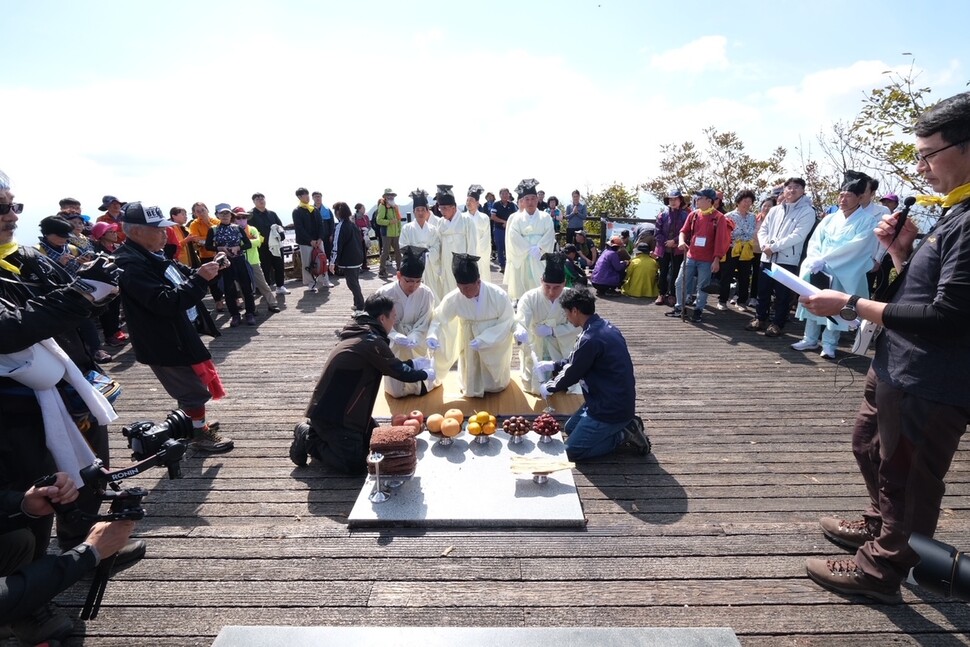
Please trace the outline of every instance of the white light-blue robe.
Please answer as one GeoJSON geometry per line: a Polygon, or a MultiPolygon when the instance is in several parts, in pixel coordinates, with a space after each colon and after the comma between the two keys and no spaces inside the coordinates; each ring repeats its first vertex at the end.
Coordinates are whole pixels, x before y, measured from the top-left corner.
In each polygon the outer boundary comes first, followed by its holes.
{"type": "Polygon", "coordinates": [[[513,300],[517,300],[528,291],[539,286],[544,268],[544,262],[530,254],[530,249],[535,246],[540,247],[540,253],[553,252],[556,240],[552,218],[546,212],[537,210],[534,215],[529,215],[524,209],[510,216],[507,222],[505,236],[507,260],[505,278],[509,296],[513,300]]]}

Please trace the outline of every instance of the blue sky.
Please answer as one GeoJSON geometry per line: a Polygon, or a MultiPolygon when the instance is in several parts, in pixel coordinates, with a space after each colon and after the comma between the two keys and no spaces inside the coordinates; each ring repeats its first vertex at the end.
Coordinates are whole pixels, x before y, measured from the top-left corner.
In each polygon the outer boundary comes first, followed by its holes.
{"type": "MultiPolygon", "coordinates": [[[[322,190],[326,201],[373,202],[386,185],[403,194],[418,186],[482,184],[492,191],[535,176],[548,193],[566,197],[573,188],[597,190],[615,180],[633,184],[655,174],[660,144],[695,139],[709,125],[738,132],[754,155],[765,156],[777,145],[787,146],[793,171],[798,162],[795,146],[810,144],[830,122],[855,116],[864,90],[882,84],[885,70],[908,68],[913,53],[923,81],[941,98],[967,89],[967,55],[926,30],[907,29],[905,16],[915,16],[911,2],[819,2],[775,8],[760,2],[395,2],[86,2],[7,0],[0,7],[5,36],[0,46],[3,138],[0,165],[13,179],[18,199],[26,203],[25,225],[55,211],[58,198],[72,194],[92,213],[105,192],[167,207],[199,201],[249,205],[254,190],[266,193],[270,207],[288,216],[297,185],[322,190]]],[[[934,2],[931,9],[952,23],[970,18],[970,2],[934,2]]],[[[30,240],[29,224],[18,237],[30,240]]]]}

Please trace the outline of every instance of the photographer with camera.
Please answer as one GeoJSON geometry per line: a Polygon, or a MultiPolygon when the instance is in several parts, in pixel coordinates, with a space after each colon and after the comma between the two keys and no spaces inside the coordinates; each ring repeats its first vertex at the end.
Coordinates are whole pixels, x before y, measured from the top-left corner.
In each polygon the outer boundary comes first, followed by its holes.
{"type": "Polygon", "coordinates": [[[78,490],[73,480],[63,471],[53,475],[53,484],[44,486],[34,486],[25,492],[8,491],[0,492],[0,638],[4,637],[4,630],[21,640],[32,644],[48,640],[65,638],[73,629],[74,622],[64,614],[51,612],[47,607],[51,599],[93,571],[100,561],[118,553],[128,542],[134,526],[134,521],[99,522],[93,525],[83,542],[58,556],[47,555],[35,560],[36,538],[29,526],[33,520],[48,518],[55,513],[54,507],[77,502],[78,490]]]}
{"type": "Polygon", "coordinates": [[[123,272],[119,280],[132,343],[137,361],[149,366],[165,390],[192,419],[193,429],[192,446],[199,451],[224,452],[233,449],[233,441],[219,434],[218,423],[206,421],[206,403],[214,397],[218,399],[225,394],[208,350],[200,337],[200,333],[215,337],[221,335],[202,300],[210,283],[219,274],[220,266],[216,261],[206,262],[194,270],[174,260],[166,259],[162,251],[167,241],[165,229],[177,224],[165,217],[157,206],[144,206],[139,202],[126,204],[123,217],[123,228],[128,240],[116,253],[116,262],[123,272]]]}
{"type": "MultiPolygon", "coordinates": [[[[79,267],[75,278],[33,248],[20,246],[13,237],[23,205],[15,202],[8,177],[0,171],[0,489],[5,513],[13,500],[14,517],[24,495],[35,481],[58,470],[68,473],[76,484],[80,468],[99,457],[107,464],[107,423],[116,416],[102,396],[87,381],[82,373],[97,368],[81,342],[76,328],[117,294],[117,269],[103,257],[79,267]],[[81,397],[95,421],[86,440],[67,411],[60,393],[69,387],[81,397]]],[[[30,535],[32,549],[21,551],[18,563],[38,560],[46,554],[54,518],[50,514],[16,519],[16,528],[30,535]]],[[[57,612],[47,603],[20,620],[21,634],[42,641],[57,612]]],[[[91,523],[59,517],[57,527],[58,543],[64,551],[75,546],[89,533],[91,523]]],[[[101,505],[97,494],[83,487],[74,493],[77,507],[89,512],[101,505]]],[[[145,554],[144,542],[132,541],[124,546],[124,560],[135,561],[145,554]]],[[[3,560],[4,569],[17,568],[8,559],[3,560]]],[[[17,551],[0,550],[0,556],[5,558],[17,551]]],[[[10,522],[10,513],[4,515],[4,525],[10,522]]],[[[0,576],[11,574],[3,569],[0,576]]]]}

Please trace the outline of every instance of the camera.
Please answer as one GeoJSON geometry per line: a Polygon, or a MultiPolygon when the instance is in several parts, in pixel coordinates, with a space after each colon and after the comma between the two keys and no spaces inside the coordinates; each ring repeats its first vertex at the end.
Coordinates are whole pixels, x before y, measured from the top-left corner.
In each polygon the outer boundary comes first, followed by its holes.
{"type": "Polygon", "coordinates": [[[225,252],[220,252],[215,255],[213,261],[221,268],[227,267],[230,263],[228,256],[225,252]]]}
{"type": "Polygon", "coordinates": [[[150,421],[138,421],[122,428],[122,434],[126,438],[136,460],[140,460],[157,454],[177,441],[191,438],[193,429],[191,418],[181,410],[175,410],[168,414],[163,422],[157,424],[150,421]]]}
{"type": "Polygon", "coordinates": [[[951,546],[914,532],[909,538],[909,546],[920,556],[920,562],[911,572],[912,579],[920,586],[934,593],[950,598],[954,598],[964,601],[970,601],[970,556],[951,546]]]}

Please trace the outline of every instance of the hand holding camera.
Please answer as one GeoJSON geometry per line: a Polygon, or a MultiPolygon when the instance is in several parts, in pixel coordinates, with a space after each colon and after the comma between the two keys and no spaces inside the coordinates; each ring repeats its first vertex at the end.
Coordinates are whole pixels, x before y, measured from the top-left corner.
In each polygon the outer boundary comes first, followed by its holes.
{"type": "Polygon", "coordinates": [[[122,270],[115,265],[111,257],[99,255],[96,259],[81,266],[78,271],[76,280],[71,286],[72,288],[88,297],[96,305],[102,305],[112,300],[119,293],[118,282],[122,270]]]}

